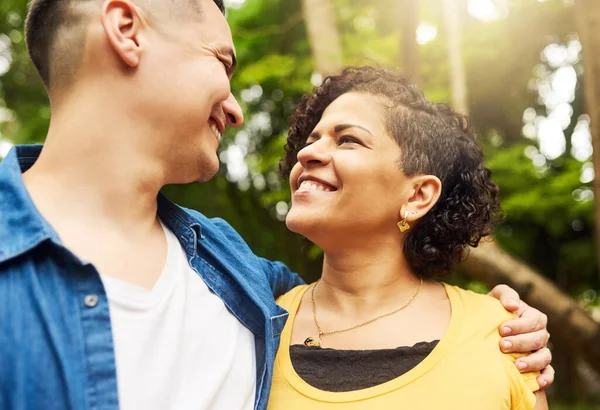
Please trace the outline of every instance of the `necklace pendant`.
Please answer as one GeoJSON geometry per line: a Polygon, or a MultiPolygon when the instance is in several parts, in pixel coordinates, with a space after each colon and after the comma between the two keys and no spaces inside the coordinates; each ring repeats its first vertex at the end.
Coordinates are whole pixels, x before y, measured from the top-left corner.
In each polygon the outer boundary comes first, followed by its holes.
{"type": "Polygon", "coordinates": [[[311,337],[309,337],[305,339],[304,344],[305,346],[312,347],[319,347],[320,345],[319,341],[318,341],[311,337]]]}

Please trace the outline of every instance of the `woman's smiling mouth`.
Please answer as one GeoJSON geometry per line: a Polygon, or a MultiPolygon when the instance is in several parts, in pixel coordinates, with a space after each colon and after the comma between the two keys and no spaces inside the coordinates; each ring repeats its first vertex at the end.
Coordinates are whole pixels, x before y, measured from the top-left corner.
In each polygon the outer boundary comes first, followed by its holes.
{"type": "Polygon", "coordinates": [[[309,180],[306,180],[302,182],[297,191],[320,191],[331,192],[335,190],[324,184],[317,182],[309,180]]]}
{"type": "Polygon", "coordinates": [[[313,191],[322,192],[332,192],[337,191],[337,187],[336,187],[331,184],[317,178],[305,175],[302,175],[298,181],[298,187],[296,192],[315,192],[313,191]]]}

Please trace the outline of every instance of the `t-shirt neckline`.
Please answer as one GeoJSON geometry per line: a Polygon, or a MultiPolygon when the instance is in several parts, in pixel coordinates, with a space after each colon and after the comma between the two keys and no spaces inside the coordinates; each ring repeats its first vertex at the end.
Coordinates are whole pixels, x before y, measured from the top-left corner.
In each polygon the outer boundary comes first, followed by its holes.
{"type": "Polygon", "coordinates": [[[296,372],[292,364],[290,354],[290,344],[293,325],[302,297],[310,287],[307,286],[296,294],[289,310],[290,314],[288,320],[291,326],[284,328],[281,339],[281,350],[278,356],[279,366],[284,377],[291,386],[300,393],[317,401],[335,403],[353,402],[368,399],[394,391],[416,380],[432,369],[446,354],[453,345],[462,324],[464,313],[459,294],[452,286],[443,283],[451,305],[451,318],[445,333],[438,344],[428,356],[416,366],[399,377],[379,385],[364,389],[345,392],[330,392],[318,389],[305,382],[296,372]]]}
{"type": "Polygon", "coordinates": [[[177,252],[181,252],[181,245],[173,233],[159,220],[164,232],[167,245],[167,253],[165,263],[160,275],[151,290],[105,275],[101,275],[109,299],[112,303],[116,303],[129,309],[142,310],[148,310],[155,306],[166,298],[168,293],[173,289],[177,278],[176,272],[180,267],[177,252]]]}

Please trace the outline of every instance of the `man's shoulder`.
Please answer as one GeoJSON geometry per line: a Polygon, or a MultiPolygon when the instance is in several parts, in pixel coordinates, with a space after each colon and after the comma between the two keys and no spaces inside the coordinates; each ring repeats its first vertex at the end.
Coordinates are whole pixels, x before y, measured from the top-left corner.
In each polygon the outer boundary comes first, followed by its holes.
{"type": "Polygon", "coordinates": [[[238,233],[228,222],[221,218],[217,217],[208,217],[200,212],[199,211],[183,207],[179,208],[184,212],[196,223],[200,225],[203,238],[204,237],[208,237],[211,239],[226,239],[230,241],[242,242],[246,244],[238,233]]]}
{"type": "Polygon", "coordinates": [[[185,213],[185,214],[196,222],[201,224],[211,220],[213,218],[210,218],[198,211],[178,205],[176,205],[179,209],[185,213]]]}
{"type": "Polygon", "coordinates": [[[256,280],[261,280],[267,279],[269,287],[269,297],[272,301],[273,295],[278,296],[286,292],[294,286],[304,282],[297,274],[293,273],[282,262],[271,261],[256,255],[236,230],[226,221],[221,218],[210,218],[195,210],[180,207],[179,212],[185,212],[185,217],[190,225],[197,225],[197,231],[200,235],[198,245],[201,254],[207,261],[211,261],[229,270],[240,282],[244,282],[249,286],[256,287],[256,280]]]}
{"type": "Polygon", "coordinates": [[[216,217],[210,218],[198,211],[186,208],[178,207],[185,213],[188,218],[188,223],[192,225],[198,224],[200,237],[197,245],[205,252],[237,272],[243,267],[245,274],[240,276],[248,275],[252,276],[250,272],[260,272],[260,276],[264,276],[266,267],[262,260],[253,252],[245,241],[233,227],[228,222],[221,218],[216,217]]]}

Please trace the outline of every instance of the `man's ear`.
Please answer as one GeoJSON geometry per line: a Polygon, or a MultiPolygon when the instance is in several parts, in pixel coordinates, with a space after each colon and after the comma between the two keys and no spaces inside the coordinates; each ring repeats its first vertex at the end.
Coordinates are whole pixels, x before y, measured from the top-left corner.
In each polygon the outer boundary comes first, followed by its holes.
{"type": "Polygon", "coordinates": [[[133,68],[138,66],[141,58],[142,46],[140,41],[141,35],[141,30],[145,25],[141,10],[128,0],[106,0],[103,6],[102,15],[102,24],[106,33],[109,43],[117,54],[126,65],[133,68]]]}
{"type": "Polygon", "coordinates": [[[409,199],[406,207],[411,208],[409,213],[418,215],[415,219],[419,218],[426,214],[431,208],[433,208],[440,198],[442,190],[442,184],[439,178],[433,175],[420,175],[412,178],[413,186],[413,193],[409,199]]]}

